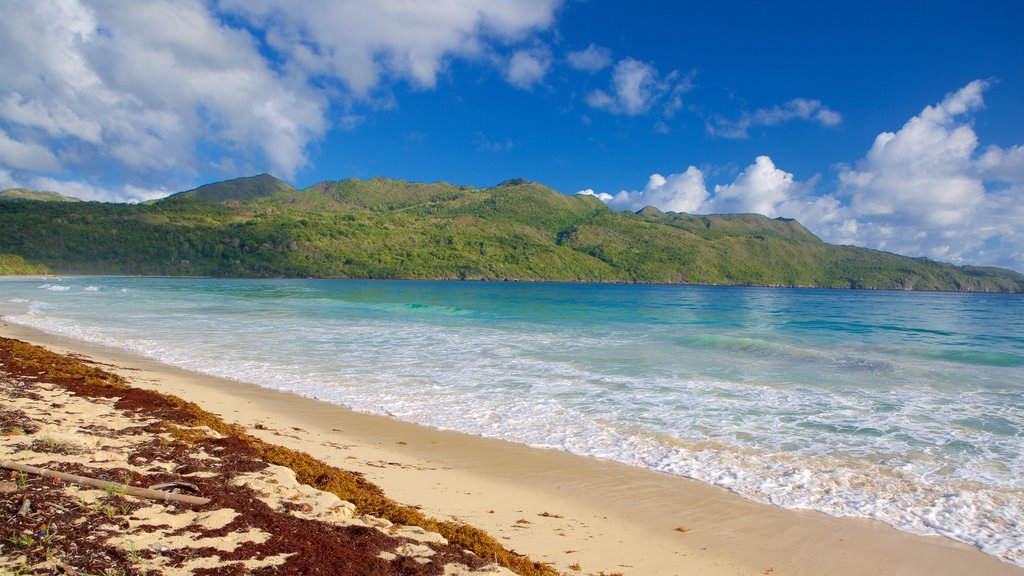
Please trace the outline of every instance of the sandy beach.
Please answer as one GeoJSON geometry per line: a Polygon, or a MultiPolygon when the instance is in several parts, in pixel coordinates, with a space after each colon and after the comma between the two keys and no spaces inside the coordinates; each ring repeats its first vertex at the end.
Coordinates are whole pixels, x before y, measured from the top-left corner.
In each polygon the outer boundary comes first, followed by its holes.
{"type": "Polygon", "coordinates": [[[817,512],[785,510],[745,500],[727,491],[698,482],[590,458],[416,426],[385,417],[360,414],[327,403],[189,372],[120,351],[53,336],[15,325],[2,324],[0,335],[42,345],[53,351],[79,354],[126,378],[131,386],[158,391],[191,401],[265,441],[308,453],[328,464],[361,473],[393,499],[441,520],[457,519],[486,530],[506,547],[566,573],[646,575],[809,574],[861,575],[868,574],[1024,574],[1022,569],[945,538],[918,536],[898,531],[873,520],[831,517],[817,512]]]}

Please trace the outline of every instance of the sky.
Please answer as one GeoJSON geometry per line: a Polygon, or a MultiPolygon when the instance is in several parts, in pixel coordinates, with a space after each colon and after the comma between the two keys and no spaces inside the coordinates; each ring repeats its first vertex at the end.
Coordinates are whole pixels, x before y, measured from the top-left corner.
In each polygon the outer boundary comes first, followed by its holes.
{"type": "Polygon", "coordinates": [[[270,173],[301,189],[325,180],[380,177],[487,187],[515,177],[535,180],[566,194],[594,194],[616,210],[638,210],[649,205],[668,211],[699,213],[750,212],[797,219],[826,242],[859,245],[959,264],[992,265],[1024,270],[1024,2],[1013,0],[902,2],[739,1],[407,0],[187,0],[169,1],[5,0],[0,6],[0,186],[56,191],[88,200],[137,202],[239,176],[270,173]]]}

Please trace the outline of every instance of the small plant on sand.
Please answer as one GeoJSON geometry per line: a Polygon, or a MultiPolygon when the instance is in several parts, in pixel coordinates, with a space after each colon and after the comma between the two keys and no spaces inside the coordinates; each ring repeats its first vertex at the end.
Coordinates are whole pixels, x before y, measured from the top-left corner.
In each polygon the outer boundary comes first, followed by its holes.
{"type": "Polygon", "coordinates": [[[127,493],[127,488],[128,488],[126,484],[118,484],[116,485],[107,485],[104,489],[105,494],[109,497],[117,496],[121,496],[127,493]]]}
{"type": "Polygon", "coordinates": [[[82,450],[78,445],[70,441],[57,439],[45,435],[31,442],[30,448],[35,451],[47,453],[74,454],[82,450]]]}
{"type": "Polygon", "coordinates": [[[140,557],[140,551],[133,542],[128,541],[123,544],[124,549],[129,560],[134,563],[139,561],[140,557]]]}
{"type": "Polygon", "coordinates": [[[108,518],[115,518],[117,511],[113,506],[98,501],[91,505],[90,512],[91,514],[102,515],[108,518]]]}
{"type": "Polygon", "coordinates": [[[8,540],[14,547],[29,547],[33,544],[33,540],[32,536],[14,530],[8,540]]]}
{"type": "Polygon", "coordinates": [[[19,489],[24,489],[27,485],[29,475],[25,472],[16,472],[16,483],[19,489]]]}

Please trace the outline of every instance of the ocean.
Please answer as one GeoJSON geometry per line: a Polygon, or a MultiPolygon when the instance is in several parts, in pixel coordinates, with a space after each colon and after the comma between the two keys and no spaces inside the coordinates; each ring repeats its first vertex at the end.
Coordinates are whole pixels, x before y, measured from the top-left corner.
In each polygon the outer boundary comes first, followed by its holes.
{"type": "Polygon", "coordinates": [[[8,322],[131,351],[173,365],[430,426],[602,458],[708,482],[754,500],[786,508],[812,509],[834,515],[870,517],[912,533],[943,535],[1020,566],[1024,565],[1024,297],[1009,295],[681,286],[325,280],[247,280],[80,277],[61,279],[0,279],[0,314],[8,322]]]}

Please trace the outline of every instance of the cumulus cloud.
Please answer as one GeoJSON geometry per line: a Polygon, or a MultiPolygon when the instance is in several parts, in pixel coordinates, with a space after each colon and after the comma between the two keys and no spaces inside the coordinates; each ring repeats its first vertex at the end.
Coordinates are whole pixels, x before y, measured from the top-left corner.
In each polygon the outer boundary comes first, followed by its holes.
{"type": "Polygon", "coordinates": [[[984,81],[974,81],[908,120],[898,131],[880,133],[863,159],[853,165],[838,168],[839,187],[826,193],[816,192],[816,179],[800,182],[766,156],[760,156],[729,183],[717,185],[697,203],[704,174],[692,165],[683,174],[652,175],[644,189],[610,194],[585,190],[617,209],[637,210],[649,204],[664,210],[698,213],[754,212],[771,217],[794,217],[823,239],[836,244],[852,244],[949,262],[1002,266],[1024,271],[1024,170],[1024,146],[981,148],[970,120],[983,106],[983,93],[990,85],[984,81]],[[673,195],[667,183],[681,181],[685,175],[697,193],[673,195]]]}
{"type": "Polygon", "coordinates": [[[664,113],[669,116],[682,106],[681,95],[692,88],[692,74],[684,77],[676,70],[663,77],[654,65],[631,58],[625,58],[615,64],[609,91],[598,89],[591,92],[586,96],[586,101],[589,106],[615,114],[634,116],[647,114],[656,106],[661,105],[664,113]]]}
{"type": "Polygon", "coordinates": [[[856,240],[889,250],[927,256],[954,262],[973,261],[1024,268],[1024,261],[1018,248],[1024,237],[1024,211],[1017,207],[1024,196],[1024,148],[1018,145],[1007,149],[991,146],[978,155],[979,141],[971,123],[973,114],[984,107],[983,94],[990,86],[987,81],[977,80],[948,95],[938,104],[927,106],[897,131],[880,133],[864,158],[851,167],[843,167],[839,174],[842,195],[848,200],[851,217],[857,224],[856,240]]]}
{"type": "Polygon", "coordinates": [[[6,11],[0,29],[0,78],[0,124],[20,136],[21,162],[6,153],[0,160],[6,167],[46,172],[87,168],[100,162],[112,162],[132,173],[200,168],[203,160],[195,156],[195,149],[207,143],[221,144],[226,154],[239,155],[288,177],[306,162],[305,146],[324,131],[324,101],[305,85],[285,81],[270,69],[249,33],[226,28],[200,2],[148,3],[126,10],[115,3],[84,4],[69,0],[62,2],[26,2],[6,11]]]}
{"type": "Polygon", "coordinates": [[[663,211],[693,213],[757,213],[772,217],[810,217],[815,221],[834,220],[837,216],[838,201],[833,197],[812,196],[813,183],[796,181],[792,174],[776,167],[769,156],[759,156],[730,183],[715,185],[712,193],[707,189],[705,173],[699,168],[691,165],[684,172],[667,175],[652,174],[643,189],[613,194],[594,192],[591,188],[578,193],[596,196],[614,209],[636,211],[651,205],[663,211]]]}
{"type": "Polygon", "coordinates": [[[977,164],[980,174],[986,179],[1007,182],[1024,182],[1024,146],[1018,145],[1007,149],[1003,149],[996,146],[989,147],[980,157],[977,164]]]}
{"type": "Polygon", "coordinates": [[[541,82],[549,69],[552,61],[550,50],[546,46],[529,50],[516,50],[509,60],[505,75],[506,80],[512,85],[525,90],[531,90],[535,84],[541,82]]]}
{"type": "Polygon", "coordinates": [[[596,196],[614,209],[636,211],[648,206],[654,206],[664,211],[681,212],[695,212],[704,205],[708,195],[703,172],[691,165],[684,173],[672,174],[666,177],[656,173],[650,176],[645,187],[637,191],[621,191],[617,194],[597,193],[589,189],[578,193],[596,196]]]}
{"type": "Polygon", "coordinates": [[[611,64],[612,58],[610,49],[591,43],[586,49],[578,51],[569,52],[567,55],[568,62],[572,68],[589,73],[595,73],[600,71],[607,67],[611,64]]]}
{"type": "Polygon", "coordinates": [[[717,116],[706,122],[706,129],[708,133],[714,136],[737,139],[749,138],[749,129],[759,126],[774,126],[797,119],[814,122],[825,127],[836,126],[842,122],[842,116],[825,105],[821,101],[813,99],[797,98],[783,104],[744,113],[737,119],[729,119],[717,116]]]}
{"type": "MultiPolygon", "coordinates": [[[[492,63],[494,46],[518,42],[552,23],[559,0],[454,0],[447,2],[384,0],[377,2],[313,0],[299,3],[271,0],[204,2],[200,0],[158,0],[125,7],[118,2],[73,0],[10,0],[0,21],[0,168],[24,182],[43,174],[65,182],[69,173],[100,181],[112,175],[143,182],[192,182],[196,176],[228,171],[227,175],[266,170],[288,179],[308,163],[310,147],[331,128],[351,128],[362,116],[356,108],[388,106],[387,85],[401,80],[429,89],[452,57],[483,58],[492,63]]],[[[542,76],[543,62],[532,52],[533,61],[519,58],[510,78],[522,87],[542,76]]]]}
{"type": "Polygon", "coordinates": [[[716,185],[714,199],[704,207],[707,211],[729,213],[756,213],[771,217],[777,217],[780,205],[790,200],[796,185],[793,175],[777,168],[769,156],[758,156],[754,163],[741,172],[733,183],[725,185],[716,185]]]}
{"type": "Polygon", "coordinates": [[[224,9],[251,19],[256,25],[266,26],[267,40],[277,51],[287,56],[287,64],[305,76],[339,78],[356,96],[366,96],[386,78],[408,80],[421,88],[432,88],[449,57],[478,57],[486,54],[491,38],[507,42],[519,40],[532,31],[548,27],[553,21],[558,0],[452,0],[444,2],[429,0],[379,0],[372,2],[357,0],[313,0],[298,2],[287,0],[223,0],[220,4],[224,9]]]}

